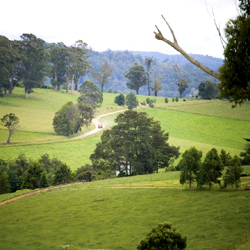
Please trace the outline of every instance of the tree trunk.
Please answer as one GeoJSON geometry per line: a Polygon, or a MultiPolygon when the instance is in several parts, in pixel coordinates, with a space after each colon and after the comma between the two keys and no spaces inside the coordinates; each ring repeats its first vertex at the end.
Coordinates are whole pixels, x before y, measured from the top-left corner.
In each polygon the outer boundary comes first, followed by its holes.
{"type": "Polygon", "coordinates": [[[13,77],[11,77],[10,80],[9,93],[10,94],[12,94],[13,88],[13,77]]]}
{"type": "Polygon", "coordinates": [[[148,96],[151,96],[149,82],[148,84],[148,96]]]}
{"type": "Polygon", "coordinates": [[[66,91],[68,94],[68,87],[69,81],[69,77],[67,75],[66,80],[66,91]]]}
{"type": "Polygon", "coordinates": [[[71,94],[73,94],[74,90],[74,76],[72,76],[71,90],[71,94]]]}
{"type": "Polygon", "coordinates": [[[10,132],[7,140],[7,143],[10,144],[11,133],[10,135],[10,132]]]}

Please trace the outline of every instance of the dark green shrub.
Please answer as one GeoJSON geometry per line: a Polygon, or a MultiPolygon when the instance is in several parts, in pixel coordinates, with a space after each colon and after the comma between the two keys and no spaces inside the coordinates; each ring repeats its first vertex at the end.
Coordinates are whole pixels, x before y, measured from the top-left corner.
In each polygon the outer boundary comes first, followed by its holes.
{"type": "Polygon", "coordinates": [[[147,235],[146,239],[142,240],[138,246],[137,245],[137,250],[151,250],[155,249],[160,250],[181,250],[186,248],[186,237],[181,236],[181,234],[174,228],[172,228],[172,225],[168,223],[162,223],[164,224],[160,224],[155,228],[153,228],[151,232],[147,235]]]}

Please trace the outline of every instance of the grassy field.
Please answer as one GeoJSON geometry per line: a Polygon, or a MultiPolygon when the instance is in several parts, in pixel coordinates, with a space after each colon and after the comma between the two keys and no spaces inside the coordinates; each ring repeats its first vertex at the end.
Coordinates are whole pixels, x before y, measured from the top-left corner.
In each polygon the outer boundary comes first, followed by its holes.
{"type": "Polygon", "coordinates": [[[130,250],[135,249],[140,240],[145,237],[148,232],[159,223],[166,221],[171,222],[182,234],[187,236],[187,250],[218,249],[238,249],[247,250],[250,238],[249,210],[250,206],[250,192],[242,190],[221,190],[217,188],[199,190],[179,187],[178,180],[179,172],[161,172],[163,173],[142,176],[138,176],[79,184],[53,191],[40,193],[8,204],[0,207],[0,223],[1,240],[0,245],[2,249],[27,249],[62,249],[62,246],[71,245],[71,249],[108,249],[112,250],[119,249],[130,250]]]}
{"type": "MultiPolygon", "coordinates": [[[[249,177],[242,178],[242,187],[238,190],[231,189],[223,190],[215,186],[212,190],[204,189],[188,188],[179,184],[179,172],[161,172],[157,174],[110,179],[88,183],[77,184],[48,192],[44,192],[12,202],[0,207],[0,248],[9,250],[22,249],[62,249],[67,245],[71,245],[68,249],[76,250],[91,249],[130,250],[135,249],[141,239],[145,237],[148,232],[159,223],[166,221],[171,222],[184,235],[188,238],[187,250],[219,250],[228,249],[248,250],[250,246],[250,192],[244,190],[244,185],[250,181],[249,177]]],[[[21,128],[12,138],[13,145],[6,145],[7,130],[0,126],[0,157],[7,160],[16,158],[19,153],[24,152],[28,158],[37,159],[45,153],[66,162],[73,170],[89,162],[89,155],[93,152],[96,143],[100,141],[101,132],[95,135],[78,140],[72,141],[67,137],[57,136],[54,132],[52,126],[52,120],[56,111],[64,104],[69,101],[77,102],[78,92],[73,95],[58,91],[36,89],[27,101],[24,96],[23,89],[15,88],[14,94],[0,99],[0,117],[7,113],[15,113],[20,119],[21,128]]],[[[203,151],[203,155],[214,146],[219,150],[223,148],[233,154],[239,154],[243,149],[245,144],[244,137],[250,138],[249,122],[250,118],[250,107],[249,103],[235,109],[226,101],[212,101],[190,100],[185,102],[181,100],[177,103],[164,103],[163,97],[157,98],[156,108],[137,109],[139,111],[146,111],[148,115],[161,122],[162,128],[169,133],[171,145],[180,146],[181,153],[193,145],[203,151]]],[[[115,94],[105,94],[102,108],[97,110],[96,115],[124,109],[113,104],[115,94]]],[[[113,126],[116,115],[100,118],[106,127],[113,126]]],[[[0,201],[28,191],[28,190],[13,194],[0,195],[0,201]]],[[[139,102],[145,101],[147,96],[139,96],[139,102]]],[[[250,174],[250,166],[246,166],[244,172],[250,174]]],[[[83,134],[92,128],[82,130],[83,134]]]]}
{"type": "MultiPolygon", "coordinates": [[[[23,89],[16,88],[14,92],[13,96],[7,96],[0,99],[0,116],[10,112],[15,113],[20,119],[20,130],[13,135],[12,140],[12,145],[6,145],[6,139],[8,134],[7,129],[0,127],[0,157],[7,160],[16,158],[19,153],[25,153],[28,158],[38,159],[43,154],[48,153],[51,157],[55,157],[67,163],[73,170],[85,164],[90,162],[89,156],[93,151],[97,142],[100,141],[100,133],[80,140],[70,141],[68,137],[58,136],[53,132],[52,122],[55,112],[58,111],[63,104],[69,101],[76,102],[79,94],[77,92],[73,95],[58,91],[37,89],[31,94],[29,99],[26,100],[23,93],[23,89]]],[[[180,100],[178,103],[170,101],[167,105],[164,102],[164,98],[158,96],[155,108],[137,109],[140,111],[146,111],[148,115],[161,122],[162,128],[169,133],[170,143],[176,146],[180,146],[180,151],[183,152],[192,146],[196,146],[205,155],[212,147],[216,147],[219,151],[223,148],[232,154],[239,154],[243,149],[245,144],[244,137],[250,138],[249,122],[250,118],[250,107],[249,103],[243,105],[232,110],[230,102],[217,100],[213,101],[191,100],[184,102],[180,100]]],[[[104,101],[102,107],[96,110],[96,115],[112,112],[126,108],[114,105],[115,94],[104,94],[104,101]]],[[[116,115],[100,118],[107,128],[113,125],[116,115]]],[[[144,102],[148,96],[138,96],[139,102],[144,102]]],[[[82,134],[92,129],[93,125],[88,128],[83,128],[82,134]]]]}

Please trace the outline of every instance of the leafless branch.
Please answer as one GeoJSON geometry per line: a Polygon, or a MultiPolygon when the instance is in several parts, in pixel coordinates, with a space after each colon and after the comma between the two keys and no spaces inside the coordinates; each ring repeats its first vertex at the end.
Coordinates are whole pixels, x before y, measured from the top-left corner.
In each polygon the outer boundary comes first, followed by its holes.
{"type": "Polygon", "coordinates": [[[216,72],[208,68],[187,54],[179,45],[175,36],[174,32],[169,24],[166,20],[162,14],[162,17],[167,25],[173,37],[174,42],[172,42],[164,37],[162,33],[158,27],[156,25],[157,32],[154,32],[156,40],[160,40],[166,43],[182,54],[185,58],[208,74],[211,75],[217,79],[219,79],[219,74],[216,72]]]}

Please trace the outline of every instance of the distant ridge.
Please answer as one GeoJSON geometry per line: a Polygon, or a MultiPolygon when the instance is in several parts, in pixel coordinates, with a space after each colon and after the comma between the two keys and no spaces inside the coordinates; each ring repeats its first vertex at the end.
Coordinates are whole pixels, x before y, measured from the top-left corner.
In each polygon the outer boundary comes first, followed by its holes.
{"type": "MultiPolygon", "coordinates": [[[[153,52],[135,51],[129,51],[133,54],[136,55],[140,55],[143,57],[151,57],[156,58],[159,62],[163,62],[166,61],[170,63],[173,62],[179,63],[180,65],[184,65],[188,63],[191,63],[183,56],[178,54],[170,55],[158,52],[153,52]]],[[[223,59],[210,56],[206,55],[206,56],[198,54],[190,54],[193,58],[206,66],[214,70],[218,71],[218,69],[223,63],[223,59]]]]}

